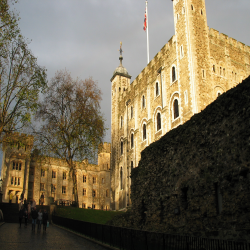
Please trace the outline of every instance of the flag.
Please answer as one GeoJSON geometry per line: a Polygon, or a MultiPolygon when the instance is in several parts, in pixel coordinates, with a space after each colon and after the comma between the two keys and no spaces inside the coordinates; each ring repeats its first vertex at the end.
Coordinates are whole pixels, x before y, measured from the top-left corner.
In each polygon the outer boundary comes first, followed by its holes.
{"type": "Polygon", "coordinates": [[[145,32],[147,28],[147,10],[145,10],[145,14],[144,23],[144,27],[143,28],[145,32]]]}

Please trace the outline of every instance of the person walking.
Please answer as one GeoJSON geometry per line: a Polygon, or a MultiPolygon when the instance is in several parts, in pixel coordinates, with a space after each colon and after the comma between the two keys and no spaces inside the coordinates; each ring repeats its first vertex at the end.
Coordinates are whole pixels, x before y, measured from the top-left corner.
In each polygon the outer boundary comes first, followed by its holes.
{"type": "Polygon", "coordinates": [[[24,209],[28,211],[28,205],[26,197],[24,200],[24,209]]]}
{"type": "Polygon", "coordinates": [[[44,210],[43,215],[42,219],[43,217],[43,231],[47,232],[46,231],[46,230],[48,219],[48,214],[45,208],[44,210]]]}
{"type": "Polygon", "coordinates": [[[35,206],[31,213],[32,221],[32,231],[35,231],[36,223],[38,215],[36,208],[35,206]]]}
{"type": "Polygon", "coordinates": [[[28,213],[26,209],[25,208],[24,215],[25,223],[25,227],[27,227],[28,213]]]}
{"type": "Polygon", "coordinates": [[[41,230],[41,227],[43,214],[41,210],[41,208],[38,213],[38,219],[37,217],[38,223],[38,230],[41,230]]]}
{"type": "Polygon", "coordinates": [[[31,210],[31,205],[29,201],[28,206],[28,211],[27,209],[28,213],[28,222],[30,220],[31,210]]]}
{"type": "Polygon", "coordinates": [[[21,229],[22,220],[24,216],[24,212],[22,207],[19,211],[19,221],[20,227],[21,229]]]}
{"type": "Polygon", "coordinates": [[[21,200],[19,204],[19,212],[22,208],[23,210],[23,201],[21,200]]]}

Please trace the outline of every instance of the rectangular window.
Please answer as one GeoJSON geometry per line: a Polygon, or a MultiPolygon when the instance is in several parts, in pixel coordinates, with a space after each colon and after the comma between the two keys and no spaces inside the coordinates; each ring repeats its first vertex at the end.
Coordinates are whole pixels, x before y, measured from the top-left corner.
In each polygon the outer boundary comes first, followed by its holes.
{"type": "Polygon", "coordinates": [[[17,177],[15,177],[15,181],[14,185],[17,185],[17,177]]]}
{"type": "Polygon", "coordinates": [[[19,165],[19,171],[21,171],[22,164],[20,162],[19,165]]]}
{"type": "Polygon", "coordinates": [[[86,189],[84,187],[83,192],[83,196],[86,196],[86,189]]]}
{"type": "Polygon", "coordinates": [[[21,178],[18,178],[18,186],[20,186],[21,180],[21,178]]]}
{"type": "Polygon", "coordinates": [[[66,172],[63,172],[63,180],[66,180],[66,172]]]}
{"type": "Polygon", "coordinates": [[[82,208],[86,208],[86,203],[83,203],[82,206],[82,208]]]}
{"type": "Polygon", "coordinates": [[[66,186],[62,186],[62,194],[66,194],[66,186]]]}
{"type": "Polygon", "coordinates": [[[14,177],[12,175],[11,180],[11,185],[15,184],[14,183],[14,177]]]}
{"type": "Polygon", "coordinates": [[[93,177],[93,183],[94,185],[97,181],[97,178],[95,177],[93,177]]]}
{"type": "Polygon", "coordinates": [[[83,183],[86,183],[86,179],[87,179],[85,175],[83,175],[83,183]]]}
{"type": "Polygon", "coordinates": [[[45,177],[45,170],[43,169],[41,169],[41,177],[45,177]]]}
{"type": "Polygon", "coordinates": [[[45,184],[44,183],[40,183],[40,191],[45,191],[45,184]]]}
{"type": "Polygon", "coordinates": [[[94,189],[92,193],[93,197],[96,197],[97,195],[96,189],[95,191],[94,189]]]}
{"type": "Polygon", "coordinates": [[[15,170],[15,162],[13,162],[13,170],[15,170]]]}
{"type": "Polygon", "coordinates": [[[95,209],[96,207],[96,205],[94,204],[92,204],[92,209],[95,209]]]}
{"type": "Polygon", "coordinates": [[[52,171],[52,178],[56,178],[56,171],[52,171]]]}
{"type": "Polygon", "coordinates": [[[16,163],[16,170],[20,169],[18,167],[18,163],[16,163]]]}
{"type": "Polygon", "coordinates": [[[55,185],[51,184],[51,193],[55,193],[56,187],[55,185]]]}

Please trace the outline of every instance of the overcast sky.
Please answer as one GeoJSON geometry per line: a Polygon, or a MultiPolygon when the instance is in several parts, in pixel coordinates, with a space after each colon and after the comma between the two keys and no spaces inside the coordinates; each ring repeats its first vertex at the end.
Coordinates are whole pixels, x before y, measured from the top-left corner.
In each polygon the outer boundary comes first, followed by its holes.
{"type": "MultiPolygon", "coordinates": [[[[48,79],[54,76],[57,70],[66,69],[70,71],[73,77],[84,79],[92,76],[96,80],[103,93],[102,110],[106,120],[106,125],[109,129],[104,140],[110,142],[111,106],[111,84],[110,80],[115,69],[119,64],[119,42],[123,41],[123,64],[127,69],[133,81],[146,65],[147,60],[146,51],[146,34],[143,30],[143,25],[145,6],[145,0],[20,0],[14,6],[20,17],[20,26],[22,34],[27,38],[32,40],[29,47],[37,58],[39,65],[47,68],[48,79]]],[[[250,46],[250,0],[206,0],[208,26],[213,28],[250,46]]],[[[171,0],[148,0],[150,61],[174,34],[173,11],[173,4],[171,0]]]]}

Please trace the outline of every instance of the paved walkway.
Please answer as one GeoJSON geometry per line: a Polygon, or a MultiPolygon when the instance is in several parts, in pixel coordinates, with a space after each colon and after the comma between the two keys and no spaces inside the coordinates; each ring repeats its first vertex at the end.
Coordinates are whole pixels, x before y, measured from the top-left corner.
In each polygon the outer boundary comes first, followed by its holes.
{"type": "Polygon", "coordinates": [[[37,232],[37,227],[35,232],[32,232],[30,223],[26,229],[23,224],[21,229],[18,224],[12,223],[4,223],[0,228],[0,250],[21,250],[34,249],[32,250],[41,249],[51,249],[55,250],[60,249],[74,250],[72,249],[91,250],[101,250],[108,249],[87,240],[72,233],[52,225],[50,225],[45,234],[43,231],[37,232]]]}

